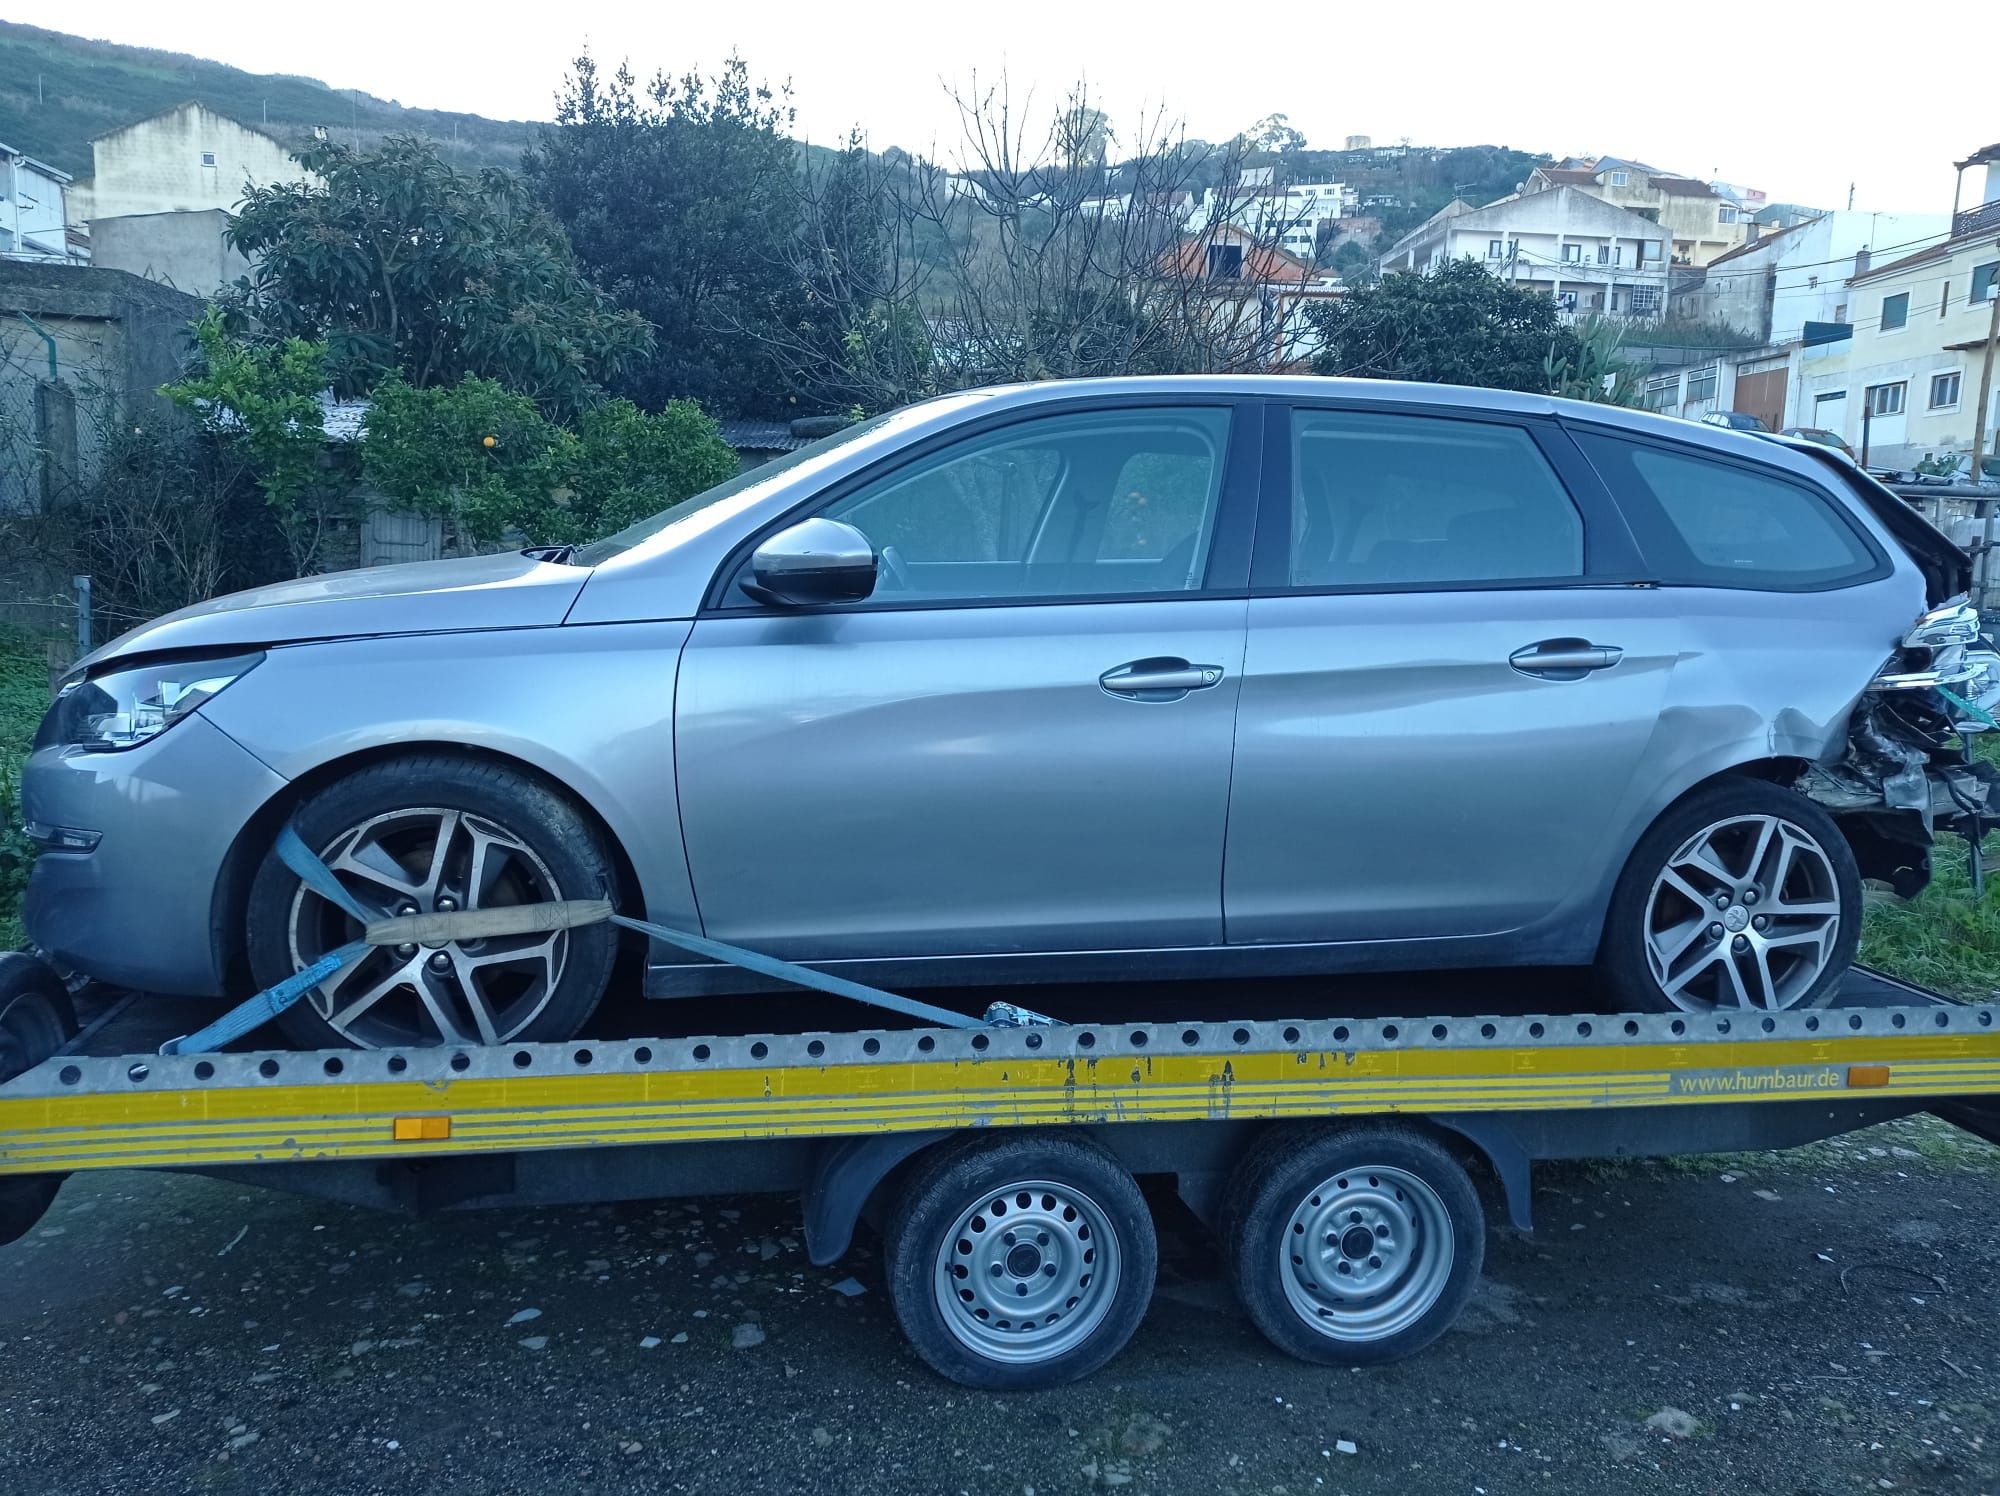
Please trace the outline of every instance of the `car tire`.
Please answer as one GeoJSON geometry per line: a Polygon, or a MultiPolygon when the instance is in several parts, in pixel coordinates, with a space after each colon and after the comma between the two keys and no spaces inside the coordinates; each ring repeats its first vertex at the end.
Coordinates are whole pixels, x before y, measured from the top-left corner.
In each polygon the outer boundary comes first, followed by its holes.
{"type": "Polygon", "coordinates": [[[1792,790],[1754,778],[1731,778],[1698,788],[1668,809],[1637,843],[1619,880],[1608,909],[1598,966],[1609,996],[1627,1010],[1693,1013],[1788,1010],[1825,1006],[1853,962],[1860,933],[1863,894],[1856,859],[1835,822],[1820,806],[1792,790]]]}
{"type": "MultiPolygon", "coordinates": [[[[615,897],[613,866],[601,834],[573,803],[541,781],[499,764],[436,753],[370,765],[310,794],[295,809],[290,823],[371,912],[398,913],[615,897]],[[413,887],[406,897],[377,869],[392,867],[413,887]]],[[[615,927],[601,923],[563,932],[432,948],[380,947],[283,1011],[277,1023],[299,1048],[385,1048],[461,1043],[560,1041],[573,1037],[596,1009],[609,983],[619,944],[615,927]],[[357,1000],[389,981],[400,965],[403,976],[369,1007],[355,1011],[357,1000]]],[[[267,988],[360,934],[357,922],[303,886],[272,850],[261,862],[249,893],[247,944],[253,978],[267,988]]]]}
{"type": "MultiPolygon", "coordinates": [[[[66,987],[52,967],[26,952],[0,952],[0,1084],[12,1080],[57,1054],[77,1033],[77,1023],[66,987]]],[[[65,1175],[45,1174],[0,1177],[0,1246],[21,1238],[39,1222],[54,1199],[65,1175]]]]}
{"type": "Polygon", "coordinates": [[[1466,1169],[1434,1138],[1403,1125],[1359,1123],[1276,1127],[1267,1132],[1234,1171],[1224,1198],[1220,1234],[1227,1269],[1252,1323],[1278,1348],[1306,1362],[1334,1366],[1374,1365],[1401,1359],[1424,1349],[1451,1327],[1475,1290],[1483,1265],[1486,1223],[1476,1189],[1466,1169]]]}
{"type": "Polygon", "coordinates": [[[985,1390],[1015,1391],[1061,1386],[1096,1372],[1126,1345],[1149,1307],[1158,1262],[1155,1229],[1136,1179],[1092,1141],[1058,1131],[1034,1131],[1011,1136],[971,1136],[946,1142],[919,1158],[885,1223],[885,1263],[892,1308],[913,1349],[934,1370],[953,1381],[985,1390]]]}

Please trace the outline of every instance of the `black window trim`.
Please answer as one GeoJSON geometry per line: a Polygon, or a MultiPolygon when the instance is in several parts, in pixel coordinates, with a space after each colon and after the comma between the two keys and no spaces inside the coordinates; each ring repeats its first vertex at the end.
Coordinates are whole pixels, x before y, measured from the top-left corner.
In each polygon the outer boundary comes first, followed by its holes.
{"type": "Polygon", "coordinates": [[[1556,419],[1542,415],[1392,399],[1320,399],[1300,397],[1276,403],[1266,423],[1262,497],[1250,591],[1251,597],[1277,597],[1574,590],[1647,584],[1636,545],[1625,520],[1596,473],[1556,419]],[[1576,508],[1583,527],[1584,571],[1575,576],[1301,586],[1289,582],[1292,527],[1291,421],[1294,415],[1308,412],[1385,414],[1497,425],[1525,432],[1552,469],[1559,486],[1576,508]]]}
{"type": "MultiPolygon", "coordinates": [[[[1874,563],[1869,569],[1846,578],[1798,584],[1749,583],[1715,579],[1700,581],[1673,581],[1657,558],[1646,558],[1658,588],[1799,594],[1838,591],[1878,582],[1894,574],[1894,564],[1885,548],[1842,496],[1813,479],[1782,466],[1717,450],[1700,443],[1680,441],[1613,425],[1570,418],[1562,422],[1574,435],[1606,438],[1737,469],[1796,487],[1833,512],[1857,539],[1874,563]]],[[[1609,480],[1600,471],[1598,480],[1621,508],[1609,480]]],[[[1575,445],[1583,460],[1597,469],[1585,446],[1580,441],[1575,445]]]]}
{"type": "Polygon", "coordinates": [[[1124,603],[1148,603],[1246,597],[1256,506],[1261,431],[1267,399],[1255,396],[1189,391],[1047,400],[970,418],[890,453],[792,505],[733,546],[714,573],[696,615],[700,619],[1124,603]],[[1169,591],[884,600],[873,597],[852,603],[794,607],[760,604],[744,595],[737,586],[757,545],[774,533],[822,511],[860,490],[951,446],[1041,418],[1124,410],[1169,410],[1176,409],[1225,409],[1230,415],[1229,434],[1207,567],[1201,587],[1169,591]]]}

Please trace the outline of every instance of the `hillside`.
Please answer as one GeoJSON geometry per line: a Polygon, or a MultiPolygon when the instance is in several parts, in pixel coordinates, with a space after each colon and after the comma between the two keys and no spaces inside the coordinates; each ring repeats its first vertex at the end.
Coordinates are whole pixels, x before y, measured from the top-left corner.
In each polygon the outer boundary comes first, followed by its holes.
{"type": "Polygon", "coordinates": [[[192,56],[121,45],[0,21],[0,140],[81,178],[91,175],[90,138],[192,98],[299,147],[309,140],[314,125],[326,125],[337,140],[372,143],[389,134],[419,134],[446,144],[460,166],[516,166],[536,127],[532,122],[494,120],[475,115],[413,108],[294,75],[258,75],[192,56]]]}

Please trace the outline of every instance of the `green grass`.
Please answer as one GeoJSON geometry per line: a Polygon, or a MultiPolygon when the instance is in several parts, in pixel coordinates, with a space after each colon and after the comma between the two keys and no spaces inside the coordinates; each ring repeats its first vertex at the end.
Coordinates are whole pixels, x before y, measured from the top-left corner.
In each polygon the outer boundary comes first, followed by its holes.
{"type": "MultiPolygon", "coordinates": [[[[1973,899],[1965,839],[1954,834],[1940,834],[1933,858],[1934,875],[1930,886],[1915,899],[1905,902],[1891,896],[1871,897],[1864,914],[1860,959],[1890,974],[1964,998],[1985,1000],[2000,988],[2000,887],[1989,886],[1983,899],[1973,899]]],[[[1990,885],[2000,881],[2000,835],[1989,835],[1982,844],[1990,885]]],[[[2000,742],[1990,735],[1979,738],[1977,753],[1989,762],[2000,763],[2000,742]]]]}
{"type": "Polygon", "coordinates": [[[24,630],[0,629],[0,950],[17,948],[25,941],[18,919],[19,901],[25,886],[32,851],[21,831],[18,799],[20,770],[50,697],[48,640],[24,630]]]}

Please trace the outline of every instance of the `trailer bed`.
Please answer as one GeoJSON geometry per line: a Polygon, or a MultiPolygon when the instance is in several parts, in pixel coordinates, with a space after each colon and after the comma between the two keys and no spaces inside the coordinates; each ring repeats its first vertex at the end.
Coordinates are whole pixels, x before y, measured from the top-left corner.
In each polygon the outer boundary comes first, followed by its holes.
{"type": "MultiPolygon", "coordinates": [[[[1036,1028],[674,1033],[593,1037],[564,1043],[378,1051],[259,1051],[164,1058],[151,1051],[192,1015],[168,1001],[133,1002],[85,1031],[85,1043],[0,1086],[0,1176],[118,1167],[182,1167],[412,1158],[697,1142],[832,1138],[969,1128],[1446,1113],[1578,1112],[1822,1101],[1969,1102],[2000,1095],[2000,1008],[1959,1004],[1866,970],[1854,973],[1834,1006],[1816,1011],[1717,1015],[1460,1013],[1425,1016],[1083,1021],[1036,1028]]],[[[757,1017],[761,1001],[739,998],[720,1005],[646,1004],[656,1017],[757,1017]]],[[[1239,989],[1231,1010],[1246,1014],[1300,994],[1239,989]]],[[[1094,997],[1098,1009],[1162,1002],[1160,993],[1094,997]]]]}

